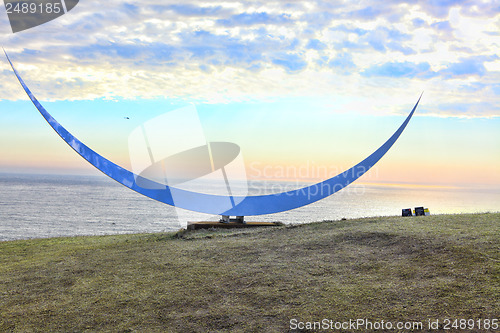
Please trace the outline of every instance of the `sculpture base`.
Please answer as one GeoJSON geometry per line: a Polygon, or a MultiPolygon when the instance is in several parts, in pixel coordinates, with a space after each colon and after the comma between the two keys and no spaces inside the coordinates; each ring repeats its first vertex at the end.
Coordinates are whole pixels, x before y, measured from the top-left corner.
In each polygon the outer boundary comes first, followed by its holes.
{"type": "Polygon", "coordinates": [[[188,222],[187,226],[187,230],[209,229],[210,228],[222,228],[226,229],[235,228],[241,228],[262,227],[267,227],[284,225],[280,222],[247,222],[243,223],[237,222],[225,222],[227,223],[216,221],[200,221],[198,222],[188,222]]]}

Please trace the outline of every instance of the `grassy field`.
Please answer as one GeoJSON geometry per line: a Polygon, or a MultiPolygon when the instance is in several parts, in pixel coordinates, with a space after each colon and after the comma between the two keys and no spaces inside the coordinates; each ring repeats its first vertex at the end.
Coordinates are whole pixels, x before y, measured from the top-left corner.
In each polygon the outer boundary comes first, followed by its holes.
{"type": "Polygon", "coordinates": [[[445,318],[488,319],[498,318],[500,313],[500,263],[499,248],[500,213],[423,216],[419,217],[386,217],[324,222],[254,230],[180,232],[176,233],[64,238],[5,242],[0,242],[0,332],[77,332],[81,331],[118,332],[290,332],[290,322],[312,322],[327,319],[340,322],[365,318],[372,322],[423,322],[423,331],[427,331],[428,319],[439,320],[441,329],[445,318]]]}

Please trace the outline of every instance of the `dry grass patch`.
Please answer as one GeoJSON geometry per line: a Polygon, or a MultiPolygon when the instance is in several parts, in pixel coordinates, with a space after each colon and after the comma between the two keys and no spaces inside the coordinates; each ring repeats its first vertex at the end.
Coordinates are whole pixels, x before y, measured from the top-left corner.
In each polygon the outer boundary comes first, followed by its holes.
{"type": "Polygon", "coordinates": [[[127,332],[283,332],[288,330],[290,319],[295,318],[302,321],[316,321],[326,318],[342,321],[359,318],[399,321],[414,320],[426,322],[428,318],[498,318],[500,289],[499,238],[500,214],[466,214],[410,218],[388,217],[325,222],[268,229],[224,231],[200,231],[184,233],[66,238],[8,242],[0,243],[0,331],[25,332],[36,331],[71,332],[82,331],[127,332]]]}

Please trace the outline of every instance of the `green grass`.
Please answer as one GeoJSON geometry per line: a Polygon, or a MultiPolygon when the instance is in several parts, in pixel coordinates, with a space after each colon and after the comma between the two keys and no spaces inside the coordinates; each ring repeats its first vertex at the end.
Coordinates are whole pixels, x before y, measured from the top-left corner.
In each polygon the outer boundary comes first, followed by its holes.
{"type": "Polygon", "coordinates": [[[7,332],[246,332],[288,332],[291,318],[301,321],[319,321],[326,318],[338,321],[361,318],[389,321],[421,321],[427,324],[427,319],[462,318],[499,318],[500,303],[499,213],[442,215],[426,217],[386,217],[324,222],[272,228],[225,231],[204,231],[156,234],[61,238],[5,242],[0,242],[0,332],[7,332]]]}

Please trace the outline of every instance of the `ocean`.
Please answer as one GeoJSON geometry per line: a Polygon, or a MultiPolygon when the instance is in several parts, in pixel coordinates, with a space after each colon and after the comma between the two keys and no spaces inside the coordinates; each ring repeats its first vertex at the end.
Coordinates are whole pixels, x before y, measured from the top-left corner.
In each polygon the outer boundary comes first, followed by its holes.
{"type": "MultiPolygon", "coordinates": [[[[193,213],[166,205],[147,198],[103,176],[37,175],[15,174],[0,174],[0,241],[23,239],[87,235],[107,235],[129,233],[142,233],[172,231],[185,227],[188,221],[197,221],[218,218],[210,215],[193,213]]],[[[363,217],[401,215],[402,208],[413,208],[419,206],[429,208],[431,214],[493,212],[500,211],[500,189],[492,189],[391,185],[370,185],[353,183],[348,187],[323,200],[301,208],[277,214],[246,217],[250,221],[279,221],[289,224],[294,224],[326,220],[336,220],[363,217]]],[[[305,186],[305,183],[266,181],[249,181],[247,190],[250,195],[276,192],[305,186]]]]}

